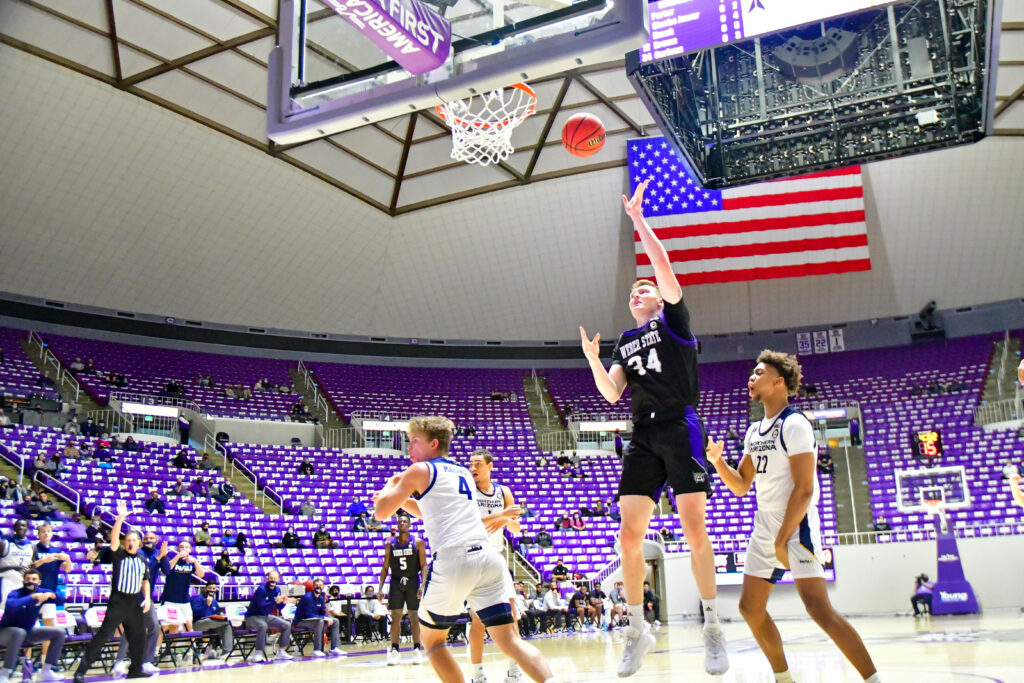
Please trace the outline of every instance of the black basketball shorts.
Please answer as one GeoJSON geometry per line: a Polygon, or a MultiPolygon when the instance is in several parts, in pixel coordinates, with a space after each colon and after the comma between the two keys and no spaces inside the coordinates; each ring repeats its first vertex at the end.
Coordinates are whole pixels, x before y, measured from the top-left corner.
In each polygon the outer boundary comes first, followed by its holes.
{"type": "Polygon", "coordinates": [[[667,482],[675,495],[699,492],[703,492],[710,498],[712,494],[705,454],[707,437],[702,421],[692,407],[687,407],[684,417],[664,420],[646,424],[636,424],[631,441],[623,459],[623,471],[618,490],[619,496],[640,495],[649,497],[657,503],[667,482]]]}
{"type": "Polygon", "coordinates": [[[391,581],[388,600],[388,606],[389,610],[397,610],[406,607],[410,614],[418,610],[420,600],[417,594],[420,582],[415,578],[404,582],[400,581],[391,581]]]}

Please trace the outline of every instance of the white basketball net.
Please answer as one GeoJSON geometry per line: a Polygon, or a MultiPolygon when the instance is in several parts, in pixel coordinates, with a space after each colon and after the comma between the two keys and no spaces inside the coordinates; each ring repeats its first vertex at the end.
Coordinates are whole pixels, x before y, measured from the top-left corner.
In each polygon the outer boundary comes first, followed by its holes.
{"type": "Polygon", "coordinates": [[[468,98],[438,105],[435,109],[452,131],[453,145],[451,157],[457,160],[486,166],[506,159],[514,150],[511,141],[512,131],[526,118],[535,112],[537,95],[527,85],[519,83],[504,89],[493,90],[485,94],[472,95],[468,98]]]}

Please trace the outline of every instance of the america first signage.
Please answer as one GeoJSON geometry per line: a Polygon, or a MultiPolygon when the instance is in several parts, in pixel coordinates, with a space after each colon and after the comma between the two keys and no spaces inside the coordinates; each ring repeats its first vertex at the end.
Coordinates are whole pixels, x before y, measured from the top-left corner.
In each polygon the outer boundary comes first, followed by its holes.
{"type": "Polygon", "coordinates": [[[417,75],[429,72],[443,65],[449,56],[451,45],[451,23],[418,0],[323,0],[327,5],[383,50],[403,68],[412,74],[417,75]]]}

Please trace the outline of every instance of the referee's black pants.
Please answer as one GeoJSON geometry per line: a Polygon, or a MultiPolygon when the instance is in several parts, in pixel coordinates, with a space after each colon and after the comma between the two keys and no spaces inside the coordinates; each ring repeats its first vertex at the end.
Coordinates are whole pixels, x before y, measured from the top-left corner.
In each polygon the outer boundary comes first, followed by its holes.
{"type": "Polygon", "coordinates": [[[123,625],[128,642],[130,661],[129,675],[140,674],[144,658],[145,640],[146,636],[141,603],[142,599],[141,592],[132,594],[120,593],[113,591],[109,599],[105,616],[98,630],[93,636],[77,669],[77,673],[84,675],[99,656],[102,649],[119,625],[123,625]]]}

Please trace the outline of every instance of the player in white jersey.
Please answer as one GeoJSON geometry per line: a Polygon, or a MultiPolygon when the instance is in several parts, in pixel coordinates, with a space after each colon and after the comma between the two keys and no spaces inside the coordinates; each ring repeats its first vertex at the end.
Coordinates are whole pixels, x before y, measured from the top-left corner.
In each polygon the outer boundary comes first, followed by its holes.
{"type": "Polygon", "coordinates": [[[770,664],[778,683],[792,683],[780,633],[765,607],[771,591],[786,569],[790,569],[800,596],[808,613],[833,641],[867,683],[878,683],[880,678],[859,634],[831,605],[826,589],[818,528],[817,499],[816,449],[813,428],[805,416],[789,405],[789,397],[798,391],[802,374],[801,367],[793,355],[765,350],[757,357],[757,364],[748,380],[750,398],[763,404],[766,417],[748,428],[743,457],[736,471],[722,457],[724,442],[711,443],[706,454],[732,493],[742,496],[756,483],[757,510],[747,553],[739,609],[770,664]]]}
{"type": "Polygon", "coordinates": [[[418,613],[428,658],[439,678],[446,683],[465,683],[462,671],[445,645],[449,629],[457,620],[467,602],[488,628],[494,641],[505,654],[515,660],[528,676],[539,683],[555,683],[550,667],[537,649],[521,639],[515,626],[504,580],[508,572],[503,560],[491,545],[474,497],[472,478],[467,468],[446,459],[454,428],[451,421],[437,415],[410,419],[408,430],[411,466],[389,480],[382,490],[375,494],[375,519],[388,520],[400,507],[421,518],[433,553],[418,613]]]}
{"type": "MultiPolygon", "coordinates": [[[[493,466],[493,456],[488,450],[480,448],[471,453],[469,468],[475,482],[475,498],[492,546],[500,553],[504,552],[504,531],[506,527],[514,534],[518,534],[520,529],[519,521],[520,509],[516,504],[512,493],[509,489],[494,482],[491,478],[493,466]]],[[[472,683],[488,683],[483,668],[483,651],[485,636],[485,626],[473,611],[468,635],[471,666],[473,670],[472,683]]],[[[518,665],[511,660],[504,683],[517,683],[522,680],[518,665]]],[[[515,589],[510,575],[506,571],[505,578],[507,598],[513,606],[513,618],[518,619],[514,609],[515,589]]]]}

